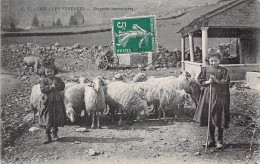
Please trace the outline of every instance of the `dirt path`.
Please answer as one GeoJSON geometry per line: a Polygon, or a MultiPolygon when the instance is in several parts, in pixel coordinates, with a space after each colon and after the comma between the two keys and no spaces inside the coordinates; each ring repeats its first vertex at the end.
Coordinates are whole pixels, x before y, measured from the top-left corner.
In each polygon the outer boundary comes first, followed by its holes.
{"type": "MultiPolygon", "coordinates": [[[[131,126],[118,127],[110,125],[101,127],[103,128],[90,130],[88,126],[88,132],[81,133],[74,131],[80,126],[66,126],[60,129],[59,134],[61,138],[58,142],[53,142],[47,145],[42,144],[45,138],[44,129],[33,133],[28,133],[22,136],[15,144],[17,146],[8,148],[9,154],[5,157],[8,162],[23,163],[73,163],[71,162],[83,163],[154,163],[158,162],[163,163],[244,163],[248,162],[246,155],[246,150],[249,150],[248,138],[241,134],[237,139],[230,140],[234,133],[233,130],[227,130],[225,135],[227,146],[224,150],[218,151],[210,148],[208,154],[204,154],[204,149],[201,145],[205,138],[205,128],[198,127],[196,123],[191,122],[190,118],[184,118],[180,119],[169,119],[167,122],[155,120],[148,120],[144,122],[138,122],[131,126]],[[89,149],[94,149],[97,155],[93,156],[88,154],[89,149]],[[195,152],[200,152],[200,155],[196,155],[195,152]]],[[[249,163],[254,163],[257,159],[249,160],[249,163]]],[[[256,145],[252,147],[256,149],[256,145]]],[[[239,129],[234,130],[239,131],[239,129]]]]}

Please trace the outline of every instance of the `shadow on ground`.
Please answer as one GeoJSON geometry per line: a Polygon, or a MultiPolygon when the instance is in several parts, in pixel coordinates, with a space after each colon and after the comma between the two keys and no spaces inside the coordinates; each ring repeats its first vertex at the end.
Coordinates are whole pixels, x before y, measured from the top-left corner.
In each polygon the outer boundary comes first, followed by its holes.
{"type": "Polygon", "coordinates": [[[138,141],[142,141],[145,139],[143,138],[103,138],[87,137],[63,137],[59,139],[59,142],[77,142],[94,143],[116,143],[121,142],[138,141]]]}

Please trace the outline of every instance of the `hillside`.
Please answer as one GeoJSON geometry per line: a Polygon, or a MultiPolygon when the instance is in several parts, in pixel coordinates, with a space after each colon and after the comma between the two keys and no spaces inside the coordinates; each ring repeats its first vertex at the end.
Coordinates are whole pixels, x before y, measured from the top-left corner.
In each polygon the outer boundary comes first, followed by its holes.
{"type": "Polygon", "coordinates": [[[31,27],[33,16],[37,15],[40,25],[43,24],[45,26],[51,26],[53,21],[57,21],[60,17],[62,25],[68,25],[70,16],[77,12],[70,7],[79,7],[85,19],[85,25],[91,26],[96,25],[100,25],[110,23],[111,18],[127,16],[154,15],[158,16],[158,18],[167,18],[178,15],[193,7],[199,6],[207,4],[213,4],[217,3],[217,0],[190,0],[177,1],[163,0],[152,0],[148,1],[140,0],[85,0],[87,1],[79,0],[70,1],[68,0],[47,0],[43,1],[39,0],[22,0],[18,1],[12,0],[2,0],[1,4],[2,8],[2,20],[6,20],[11,16],[17,25],[16,28],[28,29],[31,27]],[[123,8],[123,10],[112,10],[110,8],[123,8]],[[109,8],[110,10],[106,10],[102,10],[102,8],[109,8]]]}

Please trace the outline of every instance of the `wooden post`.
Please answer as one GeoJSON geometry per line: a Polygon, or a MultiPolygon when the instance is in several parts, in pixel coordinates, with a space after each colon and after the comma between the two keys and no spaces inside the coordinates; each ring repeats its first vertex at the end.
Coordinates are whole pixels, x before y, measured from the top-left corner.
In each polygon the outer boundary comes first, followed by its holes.
{"type": "Polygon", "coordinates": [[[185,69],[184,58],[185,60],[185,36],[182,36],[181,41],[181,52],[182,50],[181,59],[182,71],[186,70],[185,69]]]}
{"type": "Polygon", "coordinates": [[[241,40],[239,37],[237,41],[238,41],[237,47],[238,45],[238,54],[236,55],[240,55],[239,56],[240,62],[239,60],[240,63],[238,64],[243,64],[244,62],[243,61],[242,48],[241,44],[241,40]]]}
{"type": "Polygon", "coordinates": [[[152,52],[148,52],[148,65],[153,65],[152,62],[153,61],[152,56],[152,52]]]}
{"type": "Polygon", "coordinates": [[[202,32],[202,62],[204,66],[206,65],[206,61],[208,54],[208,31],[209,27],[203,27],[201,28],[202,32]]]}
{"type": "Polygon", "coordinates": [[[189,33],[189,40],[190,54],[190,61],[193,62],[194,62],[194,46],[193,33],[189,33]]]}

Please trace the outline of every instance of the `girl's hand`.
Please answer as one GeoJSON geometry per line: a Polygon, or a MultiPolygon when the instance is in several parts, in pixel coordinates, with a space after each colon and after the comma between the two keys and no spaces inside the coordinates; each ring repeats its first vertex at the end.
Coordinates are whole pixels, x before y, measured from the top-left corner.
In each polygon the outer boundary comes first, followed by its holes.
{"type": "Polygon", "coordinates": [[[56,86],[57,85],[53,84],[52,83],[51,88],[55,89],[53,88],[56,88],[56,86]]]}
{"type": "Polygon", "coordinates": [[[213,80],[211,79],[207,80],[209,81],[205,81],[205,84],[212,84],[213,82],[213,80]]]}
{"type": "Polygon", "coordinates": [[[58,81],[54,80],[51,86],[52,88],[56,88],[57,82],[58,81]]]}
{"type": "Polygon", "coordinates": [[[213,75],[210,76],[210,77],[214,82],[219,83],[219,80],[213,75]]]}
{"type": "Polygon", "coordinates": [[[215,77],[214,75],[210,75],[209,81],[212,83],[214,82],[218,82],[218,81],[215,77]]]}
{"type": "Polygon", "coordinates": [[[209,79],[208,82],[210,84],[211,84],[215,81],[213,79],[209,79]]]}

